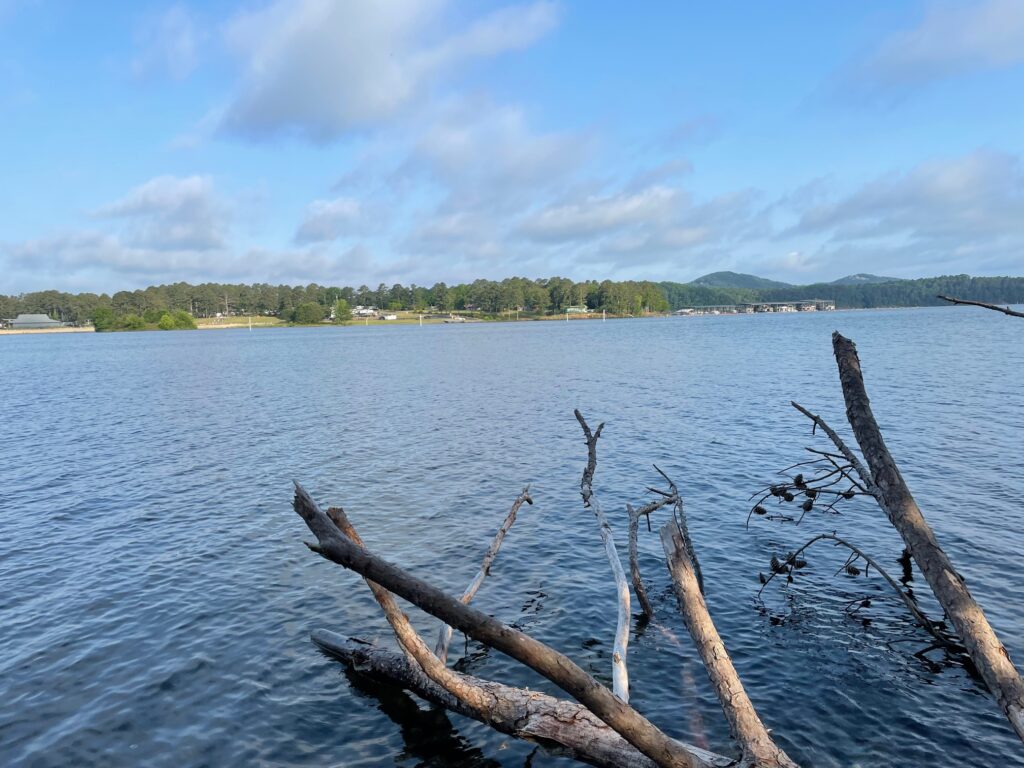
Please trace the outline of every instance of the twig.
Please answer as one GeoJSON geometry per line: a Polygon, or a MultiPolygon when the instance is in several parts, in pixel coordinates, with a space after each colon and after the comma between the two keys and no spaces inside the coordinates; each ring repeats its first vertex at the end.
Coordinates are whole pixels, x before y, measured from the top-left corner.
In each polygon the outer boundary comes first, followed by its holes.
{"type": "MultiPolygon", "coordinates": [[[[464,604],[469,604],[472,600],[490,571],[491,565],[496,557],[505,537],[514,523],[518,512],[523,503],[534,504],[529,492],[529,486],[526,486],[513,503],[511,508],[485,554],[478,572],[460,598],[464,604]]],[[[449,645],[452,635],[452,628],[446,624],[441,627],[435,649],[435,653],[442,663],[446,663],[449,645]]]]}
{"type": "MultiPolygon", "coordinates": [[[[852,552],[851,558],[861,558],[881,575],[910,612],[917,624],[927,631],[944,647],[962,650],[960,646],[949,638],[940,633],[935,622],[931,621],[918,607],[911,597],[905,592],[877,561],[856,546],[833,533],[823,533],[812,538],[781,562],[781,568],[771,568],[771,574],[764,579],[757,594],[760,596],[769,583],[778,575],[785,573],[790,574],[798,561],[800,555],[818,541],[831,540],[837,546],[841,545],[852,552]]],[[[836,573],[844,571],[853,561],[849,558],[846,563],[836,573]]]]}

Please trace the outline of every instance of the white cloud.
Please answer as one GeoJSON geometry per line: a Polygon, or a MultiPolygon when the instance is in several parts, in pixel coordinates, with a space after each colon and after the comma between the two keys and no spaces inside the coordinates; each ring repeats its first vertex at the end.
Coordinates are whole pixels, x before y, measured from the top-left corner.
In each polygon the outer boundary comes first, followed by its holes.
{"type": "Polygon", "coordinates": [[[316,200],[308,206],[305,217],[295,234],[295,241],[299,244],[331,241],[347,235],[355,234],[364,227],[364,210],[359,200],[348,197],[340,197],[330,200],[316,200]]]}
{"type": "Polygon", "coordinates": [[[1009,67],[1024,62],[1024,4],[1019,0],[985,0],[970,3],[932,2],[918,25],[896,34],[884,41],[863,65],[861,74],[884,86],[913,86],[956,74],[1009,67]]]}
{"type": "Polygon", "coordinates": [[[227,230],[227,216],[224,206],[215,199],[211,178],[204,176],[177,177],[163,176],[153,179],[132,190],[122,199],[93,211],[96,217],[123,221],[125,226],[124,239],[130,245],[158,250],[174,250],[181,249],[203,251],[224,247],[227,230]]]}
{"type": "Polygon", "coordinates": [[[636,193],[599,196],[592,196],[580,201],[551,206],[528,217],[521,226],[520,231],[528,237],[539,240],[574,240],[587,239],[633,225],[655,225],[667,222],[678,207],[680,195],[678,190],[663,186],[653,186],[636,193]]]}
{"type": "Polygon", "coordinates": [[[173,5],[160,14],[147,17],[137,30],[135,43],[138,52],[131,64],[133,74],[138,78],[164,73],[177,80],[185,79],[198,65],[199,46],[202,35],[189,10],[184,5],[173,5]]]}
{"type": "Polygon", "coordinates": [[[464,31],[436,41],[429,35],[441,18],[444,4],[435,0],[356,0],[340,3],[323,0],[302,0],[298,3],[281,0],[262,10],[238,16],[228,27],[227,36],[230,46],[244,62],[245,78],[240,92],[230,101],[221,126],[225,131],[256,138],[293,134],[319,142],[331,141],[352,130],[359,130],[392,118],[426,91],[435,79],[471,59],[493,56],[529,45],[556,25],[556,7],[544,2],[503,8],[473,23],[464,31]]]}

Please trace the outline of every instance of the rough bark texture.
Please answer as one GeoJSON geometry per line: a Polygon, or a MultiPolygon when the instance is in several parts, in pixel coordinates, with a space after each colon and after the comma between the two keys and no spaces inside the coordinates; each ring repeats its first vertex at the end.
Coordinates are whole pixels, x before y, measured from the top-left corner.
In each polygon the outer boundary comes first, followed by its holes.
{"type": "MultiPolygon", "coordinates": [[[[465,604],[469,604],[490,572],[491,565],[496,557],[505,537],[515,521],[517,514],[523,503],[533,504],[528,485],[514,501],[503,523],[496,534],[482,561],[480,569],[459,600],[465,604]]],[[[449,645],[452,635],[452,628],[446,624],[441,627],[435,649],[435,653],[442,663],[446,662],[449,645]]]]}
{"type": "Polygon", "coordinates": [[[607,689],[566,656],[491,617],[464,604],[440,590],[367,551],[343,534],[297,482],[294,507],[319,541],[312,548],[327,559],[346,567],[483,643],[525,664],[556,684],[658,765],[664,768],[692,768],[698,764],[692,754],[607,689]]]}
{"type": "MultiPolygon", "coordinates": [[[[497,730],[515,737],[541,743],[550,750],[602,768],[656,768],[657,764],[634,748],[613,730],[577,703],[558,699],[545,694],[512,687],[463,675],[468,685],[486,690],[493,698],[505,702],[506,718],[499,721],[485,718],[427,678],[420,669],[401,656],[376,647],[359,643],[325,630],[317,630],[312,633],[312,640],[324,650],[359,672],[408,690],[420,697],[464,716],[486,723],[497,730]]],[[[733,759],[681,743],[679,748],[690,753],[696,766],[703,768],[727,768],[736,764],[733,759]]]]}
{"type": "Polygon", "coordinates": [[[850,424],[879,493],[881,505],[893,525],[901,535],[909,551],[965,646],[970,657],[1020,738],[1024,741],[1024,685],[1006,650],[993,631],[980,607],[942,549],[908,488],[887,448],[870,406],[855,345],[850,340],[834,332],[833,344],[850,424]]]}
{"type": "Polygon", "coordinates": [[[741,765],[753,768],[796,768],[796,764],[776,745],[754,709],[707,609],[686,544],[675,521],[662,525],[660,533],[668,567],[679,602],[683,619],[703,661],[715,692],[722,706],[732,733],[742,752],[741,765]]]}

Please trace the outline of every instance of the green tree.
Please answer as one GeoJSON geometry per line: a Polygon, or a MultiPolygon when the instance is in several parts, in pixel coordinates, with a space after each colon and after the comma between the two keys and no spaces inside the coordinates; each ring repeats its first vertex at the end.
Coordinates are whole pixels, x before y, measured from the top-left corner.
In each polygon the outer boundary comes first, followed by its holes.
{"type": "Polygon", "coordinates": [[[315,302],[303,302],[296,307],[292,314],[292,322],[299,324],[315,324],[323,320],[325,312],[323,307],[319,304],[315,302]]]}
{"type": "Polygon", "coordinates": [[[334,304],[334,322],[337,324],[346,324],[352,320],[352,314],[349,302],[342,298],[339,298],[334,304]]]}
{"type": "Polygon", "coordinates": [[[197,328],[195,321],[192,315],[183,310],[178,310],[172,313],[175,329],[180,330],[193,330],[197,328]]]}
{"type": "Polygon", "coordinates": [[[116,323],[116,318],[113,309],[108,306],[102,305],[95,308],[92,314],[92,320],[94,327],[97,332],[101,332],[114,330],[116,323]]]}
{"type": "Polygon", "coordinates": [[[160,330],[175,330],[177,327],[173,316],[168,313],[164,313],[160,318],[157,324],[160,330]]]}

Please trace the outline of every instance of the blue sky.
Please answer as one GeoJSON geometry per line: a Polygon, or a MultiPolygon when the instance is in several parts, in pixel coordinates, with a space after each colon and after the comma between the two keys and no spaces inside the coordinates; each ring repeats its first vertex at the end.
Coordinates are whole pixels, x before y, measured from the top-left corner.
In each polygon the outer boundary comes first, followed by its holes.
{"type": "Polygon", "coordinates": [[[179,280],[348,284],[452,282],[514,275],[687,280],[722,268],[808,283],[863,271],[903,277],[956,273],[1024,275],[1024,1],[779,3],[445,2],[441,0],[304,0],[240,3],[84,3],[67,0],[0,0],[0,294],[42,289],[111,291],[179,280]]]}

